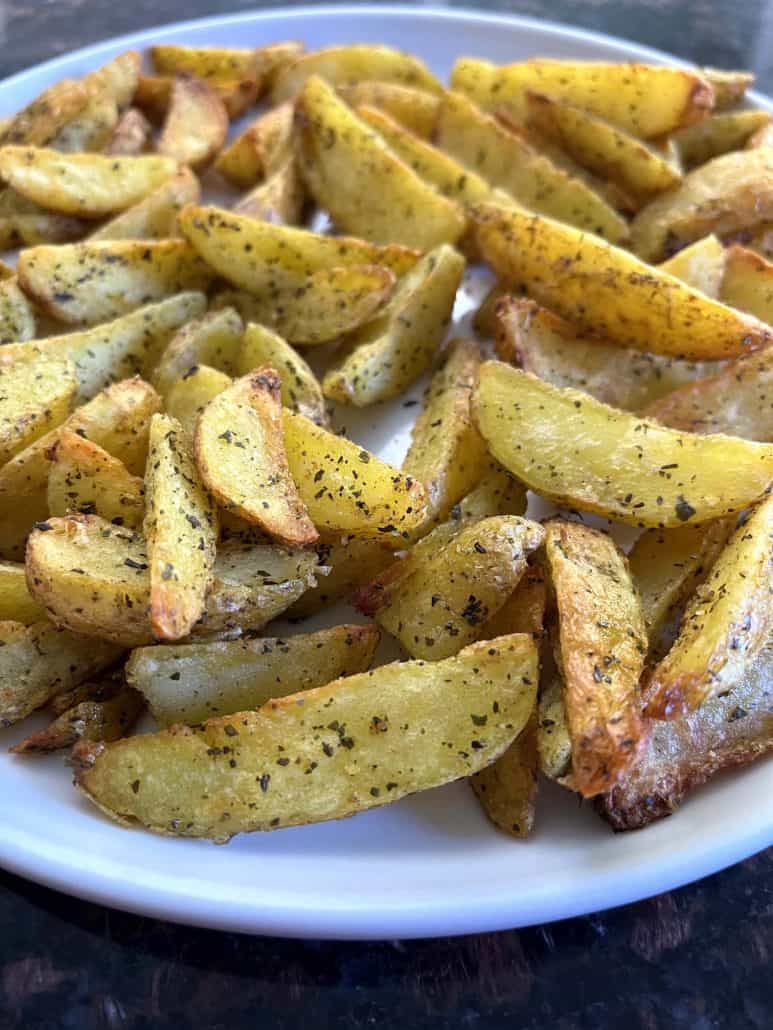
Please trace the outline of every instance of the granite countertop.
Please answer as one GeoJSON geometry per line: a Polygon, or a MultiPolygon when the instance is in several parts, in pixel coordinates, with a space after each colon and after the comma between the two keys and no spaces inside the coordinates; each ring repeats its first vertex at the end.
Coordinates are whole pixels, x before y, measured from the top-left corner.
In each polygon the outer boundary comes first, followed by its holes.
{"type": "MultiPolygon", "coordinates": [[[[282,941],[186,928],[103,909],[0,873],[0,1028],[103,1030],[220,1028],[393,1027],[410,1030],[550,1028],[556,1030],[627,1027],[631,1030],[769,1028],[773,1020],[773,987],[769,973],[773,946],[773,853],[773,849],[699,883],[615,911],[527,930],[434,941],[346,943],[282,941]]],[[[763,91],[773,92],[773,4],[760,0],[565,0],[553,2],[496,0],[474,6],[546,17],[618,35],[676,52],[699,63],[753,68],[763,91]]],[[[0,77],[90,42],[177,19],[270,6],[250,0],[131,0],[0,0],[0,25],[6,33],[0,59],[0,77]]]]}

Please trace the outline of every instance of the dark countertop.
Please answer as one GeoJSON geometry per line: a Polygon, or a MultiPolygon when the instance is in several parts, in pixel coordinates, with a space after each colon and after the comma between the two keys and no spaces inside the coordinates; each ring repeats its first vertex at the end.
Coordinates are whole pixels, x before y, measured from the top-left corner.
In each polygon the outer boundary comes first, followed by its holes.
{"type": "MultiPolygon", "coordinates": [[[[773,853],[772,849],[709,879],[651,900],[598,915],[520,931],[432,941],[339,944],[256,938],[192,929],[119,913],[77,901],[0,872],[0,1028],[98,1030],[221,1028],[400,1027],[404,1030],[460,1028],[573,1030],[627,1027],[631,1030],[770,1028],[773,994],[770,967],[773,950],[773,853]]],[[[495,1],[474,6],[553,18],[670,50],[700,63],[753,68],[762,90],[773,91],[773,5],[757,0],[562,0],[495,1]]],[[[131,0],[7,0],[0,4],[0,28],[5,14],[0,76],[52,56],[107,37],[182,18],[270,6],[250,0],[131,0]]]]}

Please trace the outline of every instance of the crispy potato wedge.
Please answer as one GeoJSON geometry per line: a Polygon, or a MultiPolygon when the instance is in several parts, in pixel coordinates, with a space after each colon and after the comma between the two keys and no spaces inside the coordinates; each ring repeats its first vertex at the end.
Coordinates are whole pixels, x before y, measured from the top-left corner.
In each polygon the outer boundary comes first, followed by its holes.
{"type": "Polygon", "coordinates": [[[652,672],[644,689],[648,715],[669,720],[683,715],[737,683],[766,642],[773,626],[773,608],[769,605],[771,572],[773,561],[773,496],[763,500],[735,532],[715,562],[709,575],[688,602],[677,638],[671,650],[652,672]]]}
{"type": "Polygon", "coordinates": [[[574,323],[581,332],[594,333],[613,343],[690,360],[712,360],[736,356],[770,344],[773,332],[767,325],[712,300],[659,269],[653,267],[594,236],[544,217],[485,203],[473,211],[478,225],[478,243],[483,255],[500,279],[513,283],[526,283],[533,298],[574,323]]]}
{"type": "Polygon", "coordinates": [[[444,95],[440,104],[434,136],[436,145],[470,169],[526,207],[599,234],[615,242],[623,241],[628,235],[627,222],[598,194],[580,178],[572,175],[535,149],[521,137],[495,118],[482,112],[462,94],[450,92],[444,95]]]}
{"type": "Polygon", "coordinates": [[[332,46],[299,57],[280,72],[273,87],[272,100],[275,104],[296,97],[311,77],[319,77],[334,86],[346,86],[366,80],[397,84],[423,90],[432,93],[442,93],[442,87],[423,62],[412,55],[385,46],[365,45],[332,46]]]}
{"type": "Polygon", "coordinates": [[[19,280],[24,290],[55,318],[65,323],[91,325],[113,319],[140,306],[182,291],[206,289],[212,277],[210,270],[192,247],[182,240],[139,241],[135,240],[103,241],[93,243],[34,247],[20,253],[18,268],[19,280]]]}
{"type": "Polygon", "coordinates": [[[720,289],[720,295],[723,302],[753,315],[769,324],[773,322],[773,265],[759,254],[738,245],[727,248],[725,270],[720,289]]]}
{"type": "Polygon", "coordinates": [[[41,621],[45,618],[44,610],[31,596],[27,587],[24,565],[20,563],[0,561],[0,622],[17,622],[26,625],[41,621]]]}
{"type": "Polygon", "coordinates": [[[68,79],[63,79],[46,89],[20,112],[16,113],[0,135],[0,146],[13,145],[36,146],[45,146],[69,122],[79,114],[88,103],[90,96],[90,90],[84,82],[68,79]]]}
{"type": "Polygon", "coordinates": [[[395,83],[375,80],[365,80],[347,85],[339,85],[336,90],[349,106],[353,108],[365,106],[382,111],[408,131],[423,139],[429,139],[434,131],[439,105],[439,96],[424,89],[395,83]]]}
{"type": "Polygon", "coordinates": [[[726,261],[726,251],[717,237],[711,234],[682,249],[678,253],[661,264],[660,269],[688,284],[712,299],[718,299],[725,271],[726,261]]]}
{"type": "Polygon", "coordinates": [[[59,517],[74,513],[96,514],[115,524],[135,528],[141,527],[145,511],[144,484],[142,478],[132,475],[121,461],[93,442],[68,429],[61,429],[50,451],[50,467],[47,486],[48,510],[50,516],[59,517]]]}
{"type": "Polygon", "coordinates": [[[47,711],[55,717],[63,714],[84,701],[92,701],[105,700],[116,695],[125,685],[124,668],[123,663],[113,667],[92,680],[83,682],[72,688],[56,695],[46,705],[47,711]]]}
{"type": "Polygon", "coordinates": [[[151,59],[156,70],[159,74],[173,75],[185,73],[204,79],[240,79],[258,76],[258,51],[253,48],[194,47],[175,45],[155,45],[150,48],[151,59]]]}
{"type": "Polygon", "coordinates": [[[178,294],[89,329],[18,344],[10,344],[2,349],[5,360],[69,360],[74,364],[78,382],[75,401],[82,404],[110,384],[138,373],[147,375],[156,365],[176,330],[182,325],[201,314],[206,306],[206,298],[200,293],[189,292],[178,294]]]}
{"type": "Polygon", "coordinates": [[[624,555],[608,536],[583,524],[554,520],[545,525],[546,556],[557,604],[563,694],[572,749],[572,774],[575,788],[586,798],[606,791],[633,767],[646,736],[641,710],[639,682],[647,649],[647,638],[639,600],[624,555]]]}
{"type": "Polygon", "coordinates": [[[322,686],[336,679],[366,671],[370,667],[380,634],[374,625],[340,625],[314,633],[292,636],[143,648],[134,651],[126,668],[127,682],[144,695],[159,726],[167,727],[177,723],[197,724],[210,718],[259,708],[271,699],[322,686]]]}
{"type": "Polygon", "coordinates": [[[324,687],[268,702],[262,709],[209,720],[201,729],[179,727],[106,745],[80,742],[74,751],[78,787],[114,819],[168,833],[228,840],[234,833],[339,818],[474,773],[497,757],[522,729],[534,703],[538,659],[533,641],[526,634],[500,638],[483,652],[474,648],[442,663],[392,663],[373,672],[339,679],[324,687]]]}
{"type": "Polygon", "coordinates": [[[291,546],[304,546],[314,543],[318,534],[294,483],[288,463],[283,440],[282,411],[279,376],[271,366],[263,366],[238,380],[210,401],[197,423],[195,434],[196,462],[204,483],[221,507],[257,525],[281,542],[291,546]]]}
{"type": "Polygon", "coordinates": [[[180,214],[180,229],[195,249],[213,270],[239,287],[258,296],[305,287],[310,276],[317,272],[328,271],[332,266],[382,265],[398,276],[405,275],[416,263],[420,255],[414,250],[396,245],[379,246],[351,237],[335,237],[314,233],[307,230],[275,225],[218,208],[189,205],[180,214]]]}
{"type": "Polygon", "coordinates": [[[303,185],[294,157],[290,157],[283,163],[262,182],[242,198],[234,207],[234,212],[279,225],[299,225],[303,220],[306,197],[303,185]]]}
{"type": "Polygon", "coordinates": [[[33,338],[36,334],[36,320],[34,310],[19,286],[14,272],[13,277],[4,279],[0,284],[0,346],[15,341],[25,341],[33,338]]]}
{"type": "Polygon", "coordinates": [[[146,541],[150,576],[150,617],[154,634],[161,640],[177,640],[187,637],[204,612],[206,595],[211,587],[219,528],[216,508],[199,478],[190,441],[180,423],[168,415],[156,414],[151,419],[148,456],[145,475],[146,505],[143,532],[146,541]]]}
{"type": "Polygon", "coordinates": [[[50,212],[29,200],[10,188],[1,188],[0,193],[0,244],[5,250],[22,245],[34,246],[43,243],[66,242],[82,238],[88,231],[90,224],[80,219],[50,212]]]}
{"type": "Polygon", "coordinates": [[[73,364],[65,359],[3,361],[0,353],[0,465],[4,464],[43,435],[64,421],[69,412],[78,385],[73,364]]]}
{"type": "Polygon", "coordinates": [[[143,153],[150,148],[152,140],[152,126],[143,113],[137,108],[129,108],[120,116],[104,149],[104,154],[119,156],[135,156],[143,153]]]}
{"type": "Polygon", "coordinates": [[[112,696],[101,700],[83,701],[55,718],[47,727],[32,734],[10,749],[11,753],[24,755],[43,754],[73,746],[78,740],[101,741],[109,742],[126,737],[144,709],[144,697],[129,687],[124,687],[112,696]]]}
{"type": "Polygon", "coordinates": [[[283,290],[262,296],[225,291],[220,299],[234,305],[246,320],[257,322],[272,328],[290,342],[308,346],[327,343],[368,323],[391,296],[395,286],[395,276],[389,269],[376,265],[342,265],[312,273],[303,284],[292,290],[283,290]]]}
{"type": "Polygon", "coordinates": [[[688,173],[678,188],[655,199],[637,214],[631,225],[631,247],[643,260],[656,261],[669,256],[696,239],[712,232],[724,236],[757,226],[761,222],[773,219],[773,147],[762,147],[722,155],[688,173]]]}
{"type": "Polygon", "coordinates": [[[302,415],[318,425],[327,426],[328,419],[321,387],[309,365],[282,337],[262,325],[250,323],[245,331],[237,364],[236,375],[245,376],[265,365],[275,368],[280,378],[280,391],[282,404],[287,408],[302,415]]]}
{"type": "Polygon", "coordinates": [[[716,362],[690,362],[617,346],[589,337],[581,337],[568,322],[532,301],[524,298],[508,297],[500,301],[497,310],[498,326],[496,350],[499,357],[558,387],[574,387],[614,407],[632,411],[640,411],[684,384],[714,373],[717,367],[716,362]]]}
{"type": "Polygon", "coordinates": [[[199,182],[194,173],[187,168],[182,168],[149,194],[141,201],[109,221],[90,235],[89,241],[125,239],[161,239],[179,236],[177,225],[177,214],[186,204],[199,202],[201,190],[199,182]]]}
{"type": "Polygon", "coordinates": [[[698,72],[680,68],[638,64],[568,61],[537,58],[500,66],[483,60],[459,58],[451,72],[451,88],[464,93],[485,110],[503,110],[517,120],[525,121],[528,114],[528,91],[536,91],[573,104],[609,121],[632,135],[646,139],[661,136],[700,120],[713,108],[714,94],[710,83],[698,72]]]}
{"type": "Polygon", "coordinates": [[[545,497],[585,511],[593,511],[638,527],[664,528],[701,523],[743,510],[764,495],[773,479],[773,446],[719,435],[703,436],[679,432],[607,406],[580,391],[557,388],[525,372],[497,362],[483,363],[473,406],[479,428],[494,457],[527,485],[545,497]]]}
{"type": "Polygon", "coordinates": [[[323,79],[313,76],[306,81],[296,103],[294,143],[297,163],[307,189],[318,205],[327,211],[338,228],[377,243],[396,243],[428,250],[443,243],[455,244],[465,230],[466,219],[460,206],[442,195],[424,181],[394,153],[379,135],[354,114],[323,79]]]}
{"type": "Polygon", "coordinates": [[[300,415],[285,410],[283,414],[284,441],[289,469],[314,524],[320,529],[359,536],[374,536],[409,533],[423,520],[426,495],[422,485],[351,441],[330,432],[300,415]]]}
{"type": "Polygon", "coordinates": [[[675,134],[673,138],[678,148],[681,161],[686,168],[697,166],[725,153],[743,149],[752,135],[771,124],[771,113],[761,110],[728,111],[711,115],[699,122],[675,134]]]}
{"type": "Polygon", "coordinates": [[[108,143],[118,122],[119,114],[115,100],[107,92],[91,87],[88,103],[77,116],[60,129],[58,133],[49,141],[48,146],[51,150],[67,153],[98,152],[108,143]]]}
{"type": "Polygon", "coordinates": [[[768,753],[773,747],[773,682],[771,663],[773,653],[769,643],[734,686],[707,701],[696,710],[675,720],[654,722],[650,739],[635,768],[608,793],[596,799],[597,810],[617,831],[641,828],[660,818],[673,814],[688,793],[724,769],[745,765],[768,753]]]}
{"type": "Polygon", "coordinates": [[[191,367],[169,391],[165,399],[166,412],[180,422],[187,433],[192,437],[199,417],[208,403],[232,383],[231,377],[205,364],[198,364],[191,367]]]}
{"type": "Polygon", "coordinates": [[[249,188],[271,173],[292,154],[293,105],[287,102],[260,115],[221,152],[214,165],[217,171],[237,187],[249,188]]]}
{"type": "Polygon", "coordinates": [[[159,153],[180,163],[198,169],[205,167],[213,160],[225,142],[228,131],[228,114],[222,100],[206,81],[189,75],[179,74],[175,77],[165,122],[157,145],[159,153]]]}
{"type": "Polygon", "coordinates": [[[97,218],[130,208],[178,171],[175,162],[168,157],[153,155],[123,157],[75,153],[64,154],[51,150],[27,147],[5,146],[0,149],[0,177],[16,191],[47,210],[84,218],[97,218]]]}
{"type": "Polygon", "coordinates": [[[304,593],[288,612],[289,618],[303,618],[319,611],[338,601],[347,600],[354,591],[374,579],[394,561],[394,550],[401,545],[393,539],[385,540],[372,537],[361,537],[322,533],[315,547],[320,564],[329,570],[327,575],[319,577],[317,586],[304,593]]]}
{"type": "Polygon", "coordinates": [[[7,727],[18,721],[59,693],[67,690],[114,663],[121,656],[121,649],[112,644],[79,636],[57,628],[47,621],[36,622],[28,626],[12,621],[0,623],[0,725],[7,727]]]}
{"type": "Polygon", "coordinates": [[[76,410],[62,426],[45,435],[26,448],[0,469],[0,557],[13,560],[24,560],[26,538],[34,523],[45,520],[48,514],[47,483],[52,460],[52,448],[63,431],[70,430],[96,443],[123,461],[134,474],[144,468],[150,417],[160,406],[160,398],[150,386],[140,380],[128,380],[110,387],[76,410]]]}
{"type": "Polygon", "coordinates": [[[324,377],[322,385],[325,396],[338,402],[363,407],[398,395],[426,371],[436,354],[451,320],[455,298],[465,267],[464,258],[450,245],[442,245],[426,254],[399,283],[383,311],[348,337],[345,348],[335,358],[324,377]]]}
{"type": "Polygon", "coordinates": [[[544,533],[538,524],[516,517],[503,516],[463,525],[453,537],[412,565],[392,590],[362,588],[357,595],[359,609],[373,615],[380,625],[398,639],[411,657],[435,660],[450,657],[466,645],[480,639],[485,622],[507,601],[525,570],[527,556],[542,544],[544,533]]]}
{"type": "Polygon", "coordinates": [[[449,345],[443,364],[432,378],[425,397],[423,410],[413,425],[410,445],[401,467],[425,486],[427,497],[427,515],[429,520],[440,521],[448,517],[451,510],[477,483],[487,455],[487,449],[473,421],[470,404],[480,365],[480,350],[476,341],[459,339],[449,345]]]}
{"type": "Polygon", "coordinates": [[[92,92],[107,93],[115,102],[120,112],[128,108],[136,90],[140,75],[141,57],[139,51],[129,50],[119,54],[92,72],[85,76],[84,81],[92,92]]]}
{"type": "Polygon", "coordinates": [[[236,374],[244,330],[242,320],[233,308],[226,307],[216,311],[210,312],[183,325],[166,346],[152,374],[152,383],[164,397],[195,367],[200,364],[210,365],[230,375],[236,374]]]}
{"type": "Polygon", "coordinates": [[[701,74],[710,84],[714,91],[714,109],[719,112],[735,106],[743,101],[747,90],[754,82],[755,76],[751,73],[746,71],[722,70],[709,67],[701,68],[701,74]]]}

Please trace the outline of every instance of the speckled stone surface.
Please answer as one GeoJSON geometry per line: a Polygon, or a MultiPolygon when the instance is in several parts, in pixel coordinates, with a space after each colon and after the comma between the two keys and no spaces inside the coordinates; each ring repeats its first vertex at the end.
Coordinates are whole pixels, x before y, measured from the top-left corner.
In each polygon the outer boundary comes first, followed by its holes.
{"type": "MultiPolygon", "coordinates": [[[[0,872],[0,1029],[145,1030],[213,1030],[383,1027],[404,1030],[528,1030],[618,1030],[768,1030],[773,1024],[773,849],[707,880],[642,903],[594,916],[521,931],[436,941],[335,944],[259,939],[180,927],[88,905],[0,872]]],[[[763,90],[773,91],[773,4],[754,0],[581,0],[506,2],[495,0],[480,7],[547,17],[615,34],[673,51],[701,63],[752,67],[763,90]]],[[[206,0],[0,0],[5,36],[0,54],[0,76],[44,59],[117,34],[183,18],[269,6],[261,3],[206,0]]]]}

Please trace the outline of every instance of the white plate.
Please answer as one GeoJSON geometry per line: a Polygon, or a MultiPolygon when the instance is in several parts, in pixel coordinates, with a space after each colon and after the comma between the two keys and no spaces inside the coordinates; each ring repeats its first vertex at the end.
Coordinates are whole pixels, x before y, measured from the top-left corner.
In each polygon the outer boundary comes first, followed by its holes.
{"type": "MultiPolygon", "coordinates": [[[[773,843],[773,762],[721,777],[689,799],[677,816],[638,832],[617,836],[574,796],[545,784],[541,792],[536,833],[529,842],[514,842],[488,825],[466,783],[457,783],[347,821],[238,837],[228,846],[163,838],[111,825],[74,792],[60,758],[28,761],[10,758],[4,750],[27,730],[18,728],[0,733],[0,791],[4,799],[0,864],[24,876],[90,900],[175,921],[250,932],[312,937],[369,938],[444,935],[496,930],[572,916],[640,899],[709,874],[773,843]]],[[[192,22],[136,34],[57,59],[5,81],[0,96],[0,110],[13,111],[50,83],[66,75],[81,75],[121,50],[163,41],[204,45],[256,45],[286,38],[301,38],[310,49],[335,43],[370,41],[402,46],[421,56],[443,77],[460,53],[503,61],[534,55],[593,59],[670,61],[667,55],[606,37],[522,18],[503,18],[459,11],[380,6],[292,9],[192,22]]],[[[399,403],[388,410],[346,420],[350,434],[391,461],[400,462],[407,442],[407,417],[399,403]]]]}

